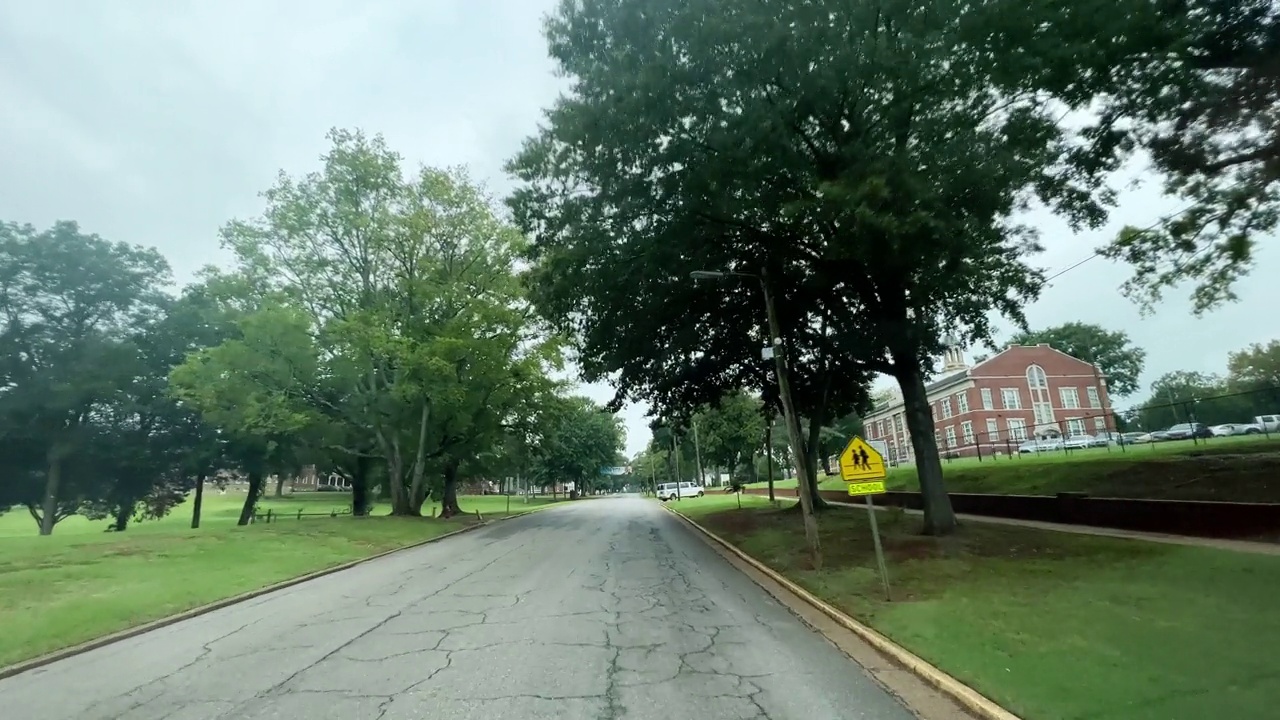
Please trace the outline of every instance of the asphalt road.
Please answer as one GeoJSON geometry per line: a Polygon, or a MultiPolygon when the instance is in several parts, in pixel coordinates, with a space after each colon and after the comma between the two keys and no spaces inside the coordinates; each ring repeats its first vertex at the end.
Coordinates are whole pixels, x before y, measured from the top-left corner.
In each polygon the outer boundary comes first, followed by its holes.
{"type": "Polygon", "coordinates": [[[0,716],[24,720],[188,720],[200,719],[373,720],[480,718],[487,720],[686,720],[816,720],[909,720],[913,716],[836,648],[801,622],[653,502],[636,499],[603,499],[567,504],[395,555],[124,641],[0,682],[0,716]]]}

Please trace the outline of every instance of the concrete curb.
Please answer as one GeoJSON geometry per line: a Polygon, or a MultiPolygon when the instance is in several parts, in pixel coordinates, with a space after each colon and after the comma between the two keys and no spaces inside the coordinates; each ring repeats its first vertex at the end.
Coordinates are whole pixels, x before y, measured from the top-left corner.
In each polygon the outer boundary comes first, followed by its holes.
{"type": "Polygon", "coordinates": [[[0,680],[15,676],[84,653],[125,640],[261,596],[346,570],[368,562],[436,542],[499,522],[530,514],[526,512],[503,517],[495,520],[487,520],[434,537],[282,581],[260,588],[194,608],[163,618],[145,623],[5,667],[0,667],[0,680]]]}
{"type": "Polygon", "coordinates": [[[683,514],[663,504],[664,508],[709,539],[786,589],[843,627],[854,633],[878,651],[903,667],[983,720],[1022,720],[1020,718],[953,677],[869,627],[852,618],[804,589],[683,514]]]}

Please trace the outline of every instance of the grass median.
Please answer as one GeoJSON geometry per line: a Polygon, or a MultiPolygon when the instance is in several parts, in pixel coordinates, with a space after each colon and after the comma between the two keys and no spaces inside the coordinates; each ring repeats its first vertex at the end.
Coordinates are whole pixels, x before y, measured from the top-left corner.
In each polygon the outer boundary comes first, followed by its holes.
{"type": "Polygon", "coordinates": [[[1028,720],[1223,718],[1258,720],[1274,717],[1280,686],[1273,649],[1280,641],[1280,617],[1274,611],[1280,557],[972,523],[953,538],[936,539],[919,536],[919,518],[882,512],[880,518],[895,601],[886,603],[878,580],[865,510],[832,510],[819,517],[826,566],[819,572],[809,568],[798,514],[769,508],[756,499],[739,510],[723,497],[684,501],[675,508],[830,603],[870,625],[1028,720]]]}
{"type": "MultiPolygon", "coordinates": [[[[445,521],[417,518],[293,517],[299,507],[311,512],[350,501],[339,494],[320,493],[263,501],[283,514],[279,522],[236,527],[242,495],[206,495],[201,529],[191,531],[189,510],[182,506],[164,520],[136,524],[123,533],[102,533],[106,524],[73,517],[58,524],[52,537],[35,537],[35,524],[24,510],[0,516],[0,628],[0,667],[298,576],[425,540],[475,523],[474,514],[445,521]]],[[[505,497],[462,497],[460,504],[471,513],[478,509],[487,520],[506,514],[505,497]]],[[[541,499],[527,504],[513,498],[512,515],[547,506],[541,499]]]]}

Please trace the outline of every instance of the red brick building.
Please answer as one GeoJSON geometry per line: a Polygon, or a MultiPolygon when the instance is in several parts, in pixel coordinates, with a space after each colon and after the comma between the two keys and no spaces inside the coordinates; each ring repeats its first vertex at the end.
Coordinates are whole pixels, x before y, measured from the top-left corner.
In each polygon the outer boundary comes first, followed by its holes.
{"type": "MultiPolygon", "coordinates": [[[[1091,435],[1116,430],[1104,376],[1095,366],[1042,344],[1033,346],[1014,345],[974,365],[966,365],[962,350],[956,346],[946,352],[941,376],[927,385],[939,450],[944,455],[966,456],[1016,453],[1019,444],[1033,438],[1091,435]]],[[[909,463],[914,461],[900,394],[864,418],[866,439],[882,440],[888,445],[891,463],[909,463]]]]}

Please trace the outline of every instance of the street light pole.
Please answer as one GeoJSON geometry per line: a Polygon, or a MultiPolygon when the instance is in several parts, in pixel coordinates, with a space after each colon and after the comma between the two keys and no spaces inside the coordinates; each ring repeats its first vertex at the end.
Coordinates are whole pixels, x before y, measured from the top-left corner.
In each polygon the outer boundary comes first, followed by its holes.
{"type": "Polygon", "coordinates": [[[779,393],[783,408],[784,419],[787,426],[790,446],[798,472],[797,492],[801,507],[805,535],[815,570],[822,567],[822,556],[817,524],[808,487],[809,476],[808,459],[803,450],[802,432],[792,397],[780,326],[773,296],[765,274],[757,275],[739,272],[696,271],[690,274],[692,279],[719,279],[731,276],[750,277],[758,280],[763,294],[770,338],[770,347],[775,364],[779,393]]]}

